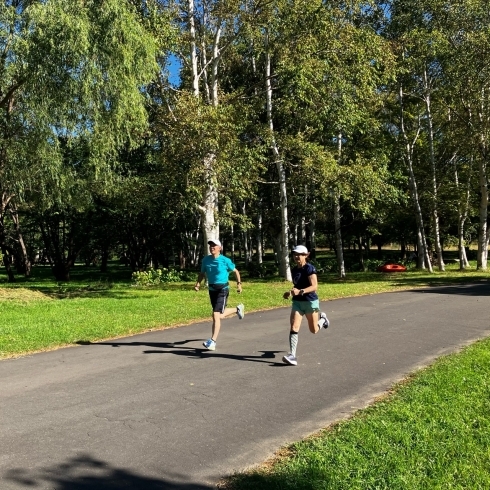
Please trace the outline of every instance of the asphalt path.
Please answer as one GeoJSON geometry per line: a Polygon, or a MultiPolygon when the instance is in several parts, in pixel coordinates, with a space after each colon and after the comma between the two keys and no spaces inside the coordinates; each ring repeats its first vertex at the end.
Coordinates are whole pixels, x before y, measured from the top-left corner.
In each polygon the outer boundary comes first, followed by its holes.
{"type": "MultiPolygon", "coordinates": [[[[96,343],[80,341],[82,345],[0,362],[0,486],[1,490],[38,489],[69,490],[108,489],[211,489],[222,477],[263,462],[280,447],[300,439],[363,408],[405,376],[439,357],[490,334],[489,306],[490,285],[486,283],[406,291],[335,300],[321,303],[332,323],[329,329],[313,336],[304,323],[299,336],[297,367],[283,365],[281,358],[288,351],[289,308],[247,314],[241,322],[234,317],[223,322],[216,352],[203,351],[202,342],[211,334],[209,322],[96,343]]],[[[243,298],[246,306],[246,284],[243,298]]]]}

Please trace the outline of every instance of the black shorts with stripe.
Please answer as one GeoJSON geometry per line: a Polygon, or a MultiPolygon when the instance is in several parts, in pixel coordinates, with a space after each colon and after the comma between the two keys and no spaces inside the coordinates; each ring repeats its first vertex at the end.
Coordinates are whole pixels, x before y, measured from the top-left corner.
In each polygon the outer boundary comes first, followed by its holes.
{"type": "Polygon", "coordinates": [[[229,294],[229,288],[227,287],[217,291],[213,290],[209,290],[209,295],[212,307],[213,312],[223,313],[226,307],[229,294]]]}

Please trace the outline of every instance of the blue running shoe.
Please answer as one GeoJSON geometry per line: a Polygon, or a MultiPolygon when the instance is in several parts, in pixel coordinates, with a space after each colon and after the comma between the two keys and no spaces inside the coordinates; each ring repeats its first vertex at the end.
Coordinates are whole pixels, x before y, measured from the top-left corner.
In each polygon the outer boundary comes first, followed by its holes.
{"type": "Polygon", "coordinates": [[[210,339],[209,339],[204,342],[203,341],[203,346],[207,349],[211,351],[214,351],[216,348],[216,343],[214,340],[210,339]]]}

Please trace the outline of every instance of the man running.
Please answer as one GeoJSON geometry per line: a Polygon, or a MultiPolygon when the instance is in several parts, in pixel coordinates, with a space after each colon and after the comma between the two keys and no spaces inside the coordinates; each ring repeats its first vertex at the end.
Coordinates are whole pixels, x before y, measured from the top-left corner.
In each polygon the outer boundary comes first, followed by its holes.
{"type": "Polygon", "coordinates": [[[221,320],[236,314],[240,320],[244,318],[244,305],[240,304],[235,308],[227,307],[227,302],[229,294],[229,284],[228,280],[230,272],[234,272],[236,277],[238,294],[242,292],[242,285],[239,271],[236,268],[234,263],[228,258],[221,254],[222,246],[219,240],[216,239],[208,241],[210,255],[203,258],[200,272],[194,289],[199,292],[201,282],[205,277],[207,278],[209,295],[213,313],[212,316],[212,336],[202,344],[206,349],[214,351],[221,326],[221,320]]]}

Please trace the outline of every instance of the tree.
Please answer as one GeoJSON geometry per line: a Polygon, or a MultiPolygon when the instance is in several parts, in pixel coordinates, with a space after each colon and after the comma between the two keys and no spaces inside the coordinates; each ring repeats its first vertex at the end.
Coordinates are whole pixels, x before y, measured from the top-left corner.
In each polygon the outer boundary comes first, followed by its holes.
{"type": "MultiPolygon", "coordinates": [[[[7,209],[26,199],[35,201],[39,211],[60,210],[66,205],[72,206],[79,193],[73,191],[78,185],[74,180],[83,179],[85,188],[92,182],[108,181],[119,148],[123,145],[135,145],[146,126],[145,95],[142,87],[156,72],[156,43],[146,30],[129,2],[116,0],[90,1],[51,0],[2,3],[0,7],[0,192],[3,197],[0,209],[0,224],[5,219],[7,209]],[[81,146],[87,151],[76,153],[81,146]],[[66,158],[68,154],[82,158],[66,158]]],[[[58,279],[67,279],[66,270],[58,279]]]]}

